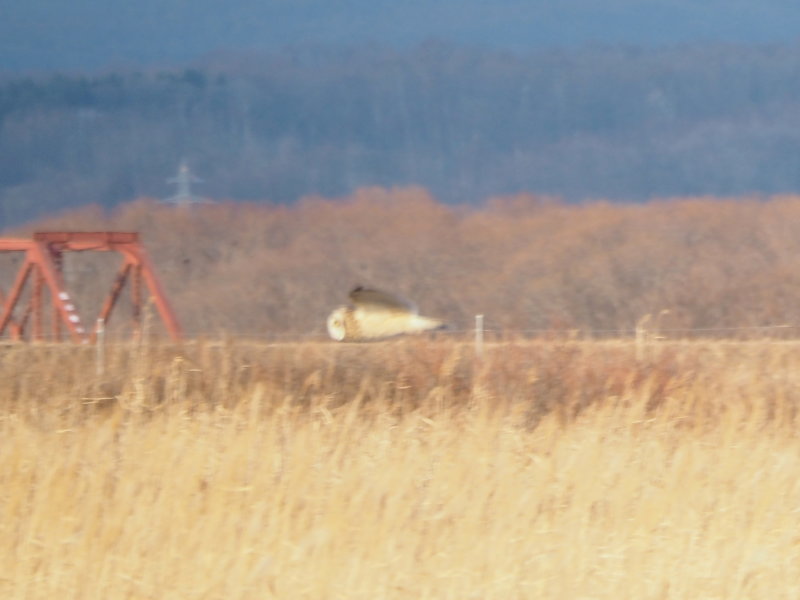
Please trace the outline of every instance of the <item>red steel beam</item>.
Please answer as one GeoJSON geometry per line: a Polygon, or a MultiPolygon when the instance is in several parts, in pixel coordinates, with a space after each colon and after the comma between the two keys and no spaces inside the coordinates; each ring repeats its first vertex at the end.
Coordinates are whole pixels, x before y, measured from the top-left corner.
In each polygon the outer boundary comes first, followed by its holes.
{"type": "Polygon", "coordinates": [[[113,309],[124,285],[127,279],[132,265],[128,260],[125,260],[113,283],[110,291],[104,302],[99,316],[91,335],[91,340],[95,342],[100,324],[101,319],[104,327],[107,326],[113,309]]]}
{"type": "Polygon", "coordinates": [[[33,263],[28,259],[23,264],[17,274],[17,277],[9,294],[6,298],[3,310],[0,314],[0,336],[2,334],[11,321],[13,309],[20,297],[26,281],[33,267],[33,263]]]}
{"type": "Polygon", "coordinates": [[[25,251],[29,250],[33,243],[34,240],[8,238],[0,238],[0,251],[25,251]]]}
{"type": "Polygon", "coordinates": [[[148,288],[163,322],[171,336],[175,340],[179,340],[182,335],[180,326],[178,320],[156,275],[152,264],[147,254],[144,249],[140,244],[130,246],[124,250],[125,254],[130,256],[140,268],[141,275],[148,288]]]}
{"type": "Polygon", "coordinates": [[[123,285],[130,279],[135,324],[137,328],[141,303],[141,283],[143,279],[171,337],[175,340],[181,339],[181,329],[148,256],[140,242],[137,232],[35,232],[32,240],[0,238],[0,252],[25,251],[26,257],[9,296],[4,299],[0,296],[0,336],[10,324],[14,337],[21,337],[29,315],[33,312],[34,328],[33,337],[37,339],[42,336],[41,309],[42,288],[46,286],[50,293],[54,313],[52,321],[54,336],[60,339],[60,327],[63,322],[74,341],[94,341],[97,332],[86,333],[64,283],[60,267],[63,251],[115,251],[123,254],[124,262],[101,309],[100,317],[107,323],[123,285]],[[24,320],[19,325],[13,322],[12,315],[32,271],[36,274],[24,320]]]}
{"type": "Polygon", "coordinates": [[[134,232],[35,232],[33,236],[33,241],[46,243],[57,250],[80,251],[92,250],[103,251],[117,251],[122,247],[139,243],[138,233],[134,232]]]}

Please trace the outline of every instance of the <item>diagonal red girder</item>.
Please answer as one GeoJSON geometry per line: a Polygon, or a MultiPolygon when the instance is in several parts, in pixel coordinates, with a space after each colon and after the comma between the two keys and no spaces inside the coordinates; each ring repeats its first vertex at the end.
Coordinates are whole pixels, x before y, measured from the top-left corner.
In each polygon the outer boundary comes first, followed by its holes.
{"type": "Polygon", "coordinates": [[[141,283],[144,282],[165,327],[173,340],[181,339],[180,325],[152,264],[136,232],[74,232],[52,231],[34,233],[32,239],[0,238],[0,252],[22,252],[26,255],[8,295],[0,295],[0,337],[8,331],[13,339],[23,339],[29,315],[33,315],[32,339],[42,339],[43,288],[47,290],[53,313],[53,328],[55,337],[59,338],[60,326],[65,327],[73,341],[85,343],[95,341],[97,332],[93,327],[89,332],[82,324],[73,299],[66,287],[61,273],[62,253],[72,251],[108,251],[121,253],[123,263],[108,293],[98,316],[105,324],[110,319],[122,288],[130,280],[134,296],[134,313],[131,317],[136,331],[138,326],[141,283]],[[21,307],[22,292],[33,278],[28,306],[21,307]],[[17,323],[13,318],[15,309],[24,310],[24,316],[17,323]]]}

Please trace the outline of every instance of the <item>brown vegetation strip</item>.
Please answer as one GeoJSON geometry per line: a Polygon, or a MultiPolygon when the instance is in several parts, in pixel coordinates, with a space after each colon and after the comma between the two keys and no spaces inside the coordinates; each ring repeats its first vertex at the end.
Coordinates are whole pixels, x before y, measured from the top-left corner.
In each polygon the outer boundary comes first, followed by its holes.
{"type": "Polygon", "coordinates": [[[670,598],[796,598],[800,579],[798,405],[800,345],[792,342],[513,342],[487,345],[483,360],[476,360],[469,344],[414,339],[367,345],[312,343],[269,345],[233,341],[109,347],[102,375],[97,375],[94,349],[63,346],[7,346],[0,348],[0,588],[4,598],[350,598],[670,598]]]}
{"type": "MultiPolygon", "coordinates": [[[[143,200],[128,204],[111,214],[92,207],[36,224],[14,235],[25,235],[34,229],[115,229],[140,231],[189,336],[325,336],[325,318],[356,284],[386,289],[415,300],[424,314],[442,318],[456,330],[472,328],[475,314],[485,314],[487,329],[505,331],[630,331],[648,314],[648,329],[669,332],[671,336],[706,335],[753,337],[768,328],[769,335],[797,337],[800,278],[800,241],[794,224],[800,221],[800,197],[720,199],[688,198],[629,205],[602,203],[568,205],[529,195],[494,200],[473,208],[444,206],[420,188],[387,189],[369,188],[342,199],[309,198],[292,207],[233,203],[197,207],[188,211],[143,200]]],[[[98,314],[102,293],[110,287],[115,270],[114,256],[71,255],[66,266],[67,282],[87,320],[98,314]]],[[[0,255],[0,281],[10,282],[15,269],[0,255]]],[[[124,325],[121,320],[110,323],[111,335],[124,325]]]]}

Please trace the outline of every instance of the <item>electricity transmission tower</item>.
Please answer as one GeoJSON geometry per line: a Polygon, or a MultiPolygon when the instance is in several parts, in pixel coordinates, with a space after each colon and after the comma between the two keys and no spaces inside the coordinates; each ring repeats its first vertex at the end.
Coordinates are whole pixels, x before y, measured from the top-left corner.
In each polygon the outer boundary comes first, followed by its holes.
{"type": "Polygon", "coordinates": [[[193,195],[191,191],[191,183],[202,183],[203,180],[196,177],[191,171],[186,160],[183,160],[180,165],[176,176],[167,180],[166,182],[177,185],[176,194],[162,200],[163,203],[172,204],[183,207],[187,207],[191,205],[211,203],[210,199],[193,195]]]}

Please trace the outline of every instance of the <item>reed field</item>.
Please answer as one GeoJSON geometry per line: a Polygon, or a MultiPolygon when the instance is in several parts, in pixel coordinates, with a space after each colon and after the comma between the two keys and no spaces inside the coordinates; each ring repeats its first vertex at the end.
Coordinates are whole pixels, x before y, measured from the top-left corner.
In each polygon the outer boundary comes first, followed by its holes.
{"type": "Polygon", "coordinates": [[[317,341],[277,344],[232,340],[108,345],[101,364],[93,347],[11,344],[0,347],[0,597],[10,599],[471,599],[711,599],[800,597],[800,341],[503,340],[487,343],[481,358],[465,340],[419,338],[368,344],[339,344],[317,341]]]}

